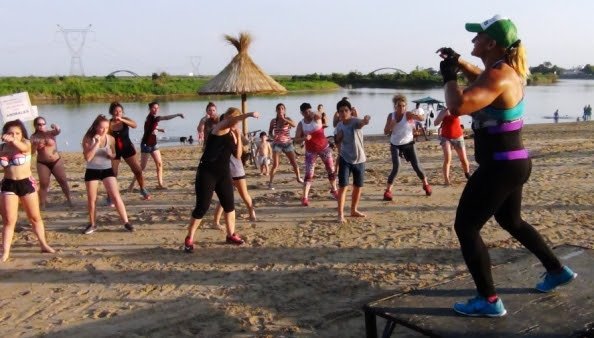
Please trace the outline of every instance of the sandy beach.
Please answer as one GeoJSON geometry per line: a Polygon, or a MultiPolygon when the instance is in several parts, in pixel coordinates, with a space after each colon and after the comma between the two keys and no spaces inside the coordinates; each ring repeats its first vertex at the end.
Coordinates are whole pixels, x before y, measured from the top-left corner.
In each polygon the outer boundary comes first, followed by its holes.
{"type": "MultiPolygon", "coordinates": [[[[212,227],[212,208],[198,233],[196,251],[189,255],[181,250],[189,216],[194,204],[194,178],[201,147],[189,145],[162,149],[167,190],[157,190],[154,166],[151,160],[145,174],[153,200],[143,201],[137,191],[123,194],[129,216],[137,231],[133,233],[125,232],[114,209],[101,204],[98,211],[98,231],[90,235],[80,234],[87,221],[83,158],[81,153],[63,153],[76,207],[65,207],[63,194],[53,178],[48,209],[43,211],[48,241],[58,252],[52,255],[39,253],[36,239],[21,210],[10,261],[0,265],[0,333],[2,337],[105,337],[109,336],[268,337],[318,336],[323,337],[364,337],[363,304],[387,295],[425,287],[467,273],[453,228],[456,207],[465,182],[458,160],[453,158],[452,185],[444,186],[441,172],[442,152],[436,138],[417,143],[419,158],[433,188],[433,196],[425,196],[421,183],[408,163],[403,164],[395,182],[393,202],[382,201],[383,188],[391,165],[387,138],[367,136],[365,145],[368,158],[365,185],[360,209],[367,214],[366,218],[348,218],[348,224],[337,224],[336,201],[331,197],[321,164],[317,168],[309,207],[300,206],[301,186],[296,182],[285,157],[275,180],[276,190],[267,190],[267,179],[252,168],[247,169],[248,185],[256,206],[258,222],[251,222],[246,208],[236,194],[237,230],[247,241],[241,248],[224,244],[225,234],[212,227]]],[[[551,246],[567,243],[594,248],[594,122],[532,125],[525,126],[524,140],[533,157],[532,175],[524,190],[523,217],[540,231],[551,246]]],[[[489,246],[493,264],[500,264],[529,252],[491,219],[481,233],[489,246]]],[[[127,187],[133,174],[123,162],[120,166],[120,188],[127,187]]],[[[474,170],[472,140],[467,140],[467,149],[474,170]]],[[[532,286],[537,280],[526,280],[527,286],[532,286]]]]}

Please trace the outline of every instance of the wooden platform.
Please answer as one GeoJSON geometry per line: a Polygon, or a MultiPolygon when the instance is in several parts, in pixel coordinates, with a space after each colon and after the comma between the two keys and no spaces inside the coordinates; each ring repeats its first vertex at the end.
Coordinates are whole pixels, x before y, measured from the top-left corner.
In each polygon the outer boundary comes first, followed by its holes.
{"type": "Polygon", "coordinates": [[[553,249],[561,261],[578,273],[578,277],[571,284],[561,287],[553,293],[545,294],[537,292],[534,288],[544,270],[540,263],[533,255],[529,254],[515,261],[494,267],[493,274],[497,290],[508,312],[506,316],[501,318],[477,318],[457,315],[451,308],[456,301],[462,301],[475,296],[475,287],[470,275],[429,288],[392,296],[368,304],[364,307],[367,338],[377,337],[377,317],[388,319],[383,336],[390,337],[395,325],[402,325],[410,329],[431,337],[543,337],[547,338],[560,337],[594,337],[594,250],[568,245],[563,245],[553,249]]]}

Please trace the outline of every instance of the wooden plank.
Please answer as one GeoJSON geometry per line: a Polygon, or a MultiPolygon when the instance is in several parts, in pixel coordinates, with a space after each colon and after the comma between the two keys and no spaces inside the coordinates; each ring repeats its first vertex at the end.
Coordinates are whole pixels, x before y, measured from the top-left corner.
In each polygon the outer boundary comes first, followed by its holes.
{"type": "MultiPolygon", "coordinates": [[[[480,318],[460,316],[452,310],[453,303],[476,296],[475,287],[471,277],[467,275],[430,288],[418,290],[382,299],[368,304],[365,308],[367,315],[371,313],[430,336],[443,337],[545,337],[549,338],[579,336],[578,332],[585,332],[588,327],[591,331],[594,321],[594,250],[564,244],[554,249],[564,264],[572,268],[579,275],[575,281],[547,295],[533,289],[544,269],[536,258],[530,254],[515,261],[494,267],[493,274],[498,294],[503,301],[508,313],[504,318],[480,318]]],[[[374,331],[367,327],[369,334],[374,331]]]]}

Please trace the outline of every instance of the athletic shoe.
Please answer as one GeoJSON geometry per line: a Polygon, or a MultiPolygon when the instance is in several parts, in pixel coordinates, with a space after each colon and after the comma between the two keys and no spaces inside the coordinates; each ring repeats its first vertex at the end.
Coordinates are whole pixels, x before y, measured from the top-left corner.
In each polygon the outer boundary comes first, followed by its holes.
{"type": "Polygon", "coordinates": [[[271,190],[275,190],[275,189],[270,181],[268,184],[268,189],[271,190]]]}
{"type": "Polygon", "coordinates": [[[425,190],[426,196],[431,196],[432,192],[432,189],[430,185],[428,184],[424,184],[423,187],[424,192],[425,190]]]}
{"type": "Polygon", "coordinates": [[[485,297],[477,296],[477,297],[470,299],[465,303],[455,303],[453,308],[455,312],[463,315],[477,317],[500,317],[505,316],[507,312],[503,305],[502,301],[498,298],[496,302],[490,304],[485,297]]]}
{"type": "Polygon", "coordinates": [[[245,242],[240,236],[235,233],[230,236],[227,236],[226,239],[226,243],[238,245],[241,245],[245,243],[245,242]]]}
{"type": "Polygon", "coordinates": [[[115,204],[114,204],[109,196],[110,195],[106,196],[105,201],[105,205],[111,207],[115,207],[115,204]]]}
{"type": "Polygon", "coordinates": [[[535,288],[540,292],[547,293],[552,291],[559,286],[561,286],[569,283],[577,277],[577,273],[574,273],[568,266],[564,266],[561,272],[555,273],[548,272],[542,273],[544,277],[542,281],[537,284],[535,288]]]}
{"type": "Polygon", "coordinates": [[[185,238],[184,245],[184,251],[187,253],[193,253],[194,249],[194,244],[191,240],[190,242],[190,238],[189,236],[185,238]]]}
{"type": "Polygon", "coordinates": [[[96,225],[89,224],[83,231],[82,233],[85,234],[90,234],[96,231],[97,229],[96,225]]]}
{"type": "Polygon", "coordinates": [[[391,191],[386,190],[384,193],[383,198],[384,201],[391,201],[393,200],[393,196],[391,191]]]}
{"type": "Polygon", "coordinates": [[[124,226],[125,229],[131,232],[133,232],[135,230],[134,226],[129,223],[125,223],[124,226]]]}
{"type": "Polygon", "coordinates": [[[339,197],[338,192],[337,190],[331,190],[330,193],[332,197],[336,200],[338,200],[339,197]]]}
{"type": "Polygon", "coordinates": [[[146,200],[150,200],[151,198],[151,196],[149,192],[144,188],[143,188],[141,189],[140,190],[140,194],[141,194],[143,199],[146,200]]]}
{"type": "Polygon", "coordinates": [[[301,205],[304,206],[309,206],[309,202],[308,198],[305,197],[301,199],[301,205]]]}

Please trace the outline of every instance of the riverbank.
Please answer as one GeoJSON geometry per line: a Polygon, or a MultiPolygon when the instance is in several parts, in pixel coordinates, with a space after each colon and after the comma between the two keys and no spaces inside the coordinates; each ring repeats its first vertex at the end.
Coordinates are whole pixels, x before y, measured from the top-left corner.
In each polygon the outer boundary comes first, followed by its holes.
{"type": "MultiPolygon", "coordinates": [[[[336,203],[330,196],[322,167],[318,168],[308,207],[300,206],[300,187],[295,180],[284,157],[275,182],[276,190],[266,189],[266,180],[251,167],[246,170],[249,189],[255,202],[258,222],[249,222],[247,210],[241,201],[236,200],[237,230],[248,242],[242,247],[226,246],[223,233],[212,228],[212,208],[198,233],[195,254],[183,254],[181,247],[194,199],[193,184],[197,162],[201,152],[199,146],[181,146],[162,149],[167,190],[152,190],[152,201],[142,201],[138,192],[123,193],[130,219],[138,231],[125,233],[114,209],[101,205],[98,209],[98,232],[85,236],[79,233],[87,222],[83,176],[84,164],[80,152],[63,153],[73,192],[75,208],[65,208],[59,186],[52,180],[49,208],[43,212],[48,240],[59,252],[54,255],[40,255],[33,233],[21,213],[10,261],[0,266],[0,331],[6,337],[136,336],[263,337],[282,336],[361,337],[365,335],[361,305],[380,296],[426,287],[467,273],[452,226],[458,199],[466,183],[457,161],[453,158],[452,185],[443,186],[441,173],[442,153],[436,138],[417,143],[419,158],[433,187],[433,196],[426,197],[418,179],[408,164],[404,163],[395,182],[393,203],[382,201],[383,187],[391,165],[385,137],[366,137],[365,149],[368,156],[365,185],[360,209],[367,214],[366,218],[348,218],[348,224],[341,225],[336,222],[336,203]]],[[[523,216],[539,230],[551,246],[566,243],[594,248],[594,170],[594,122],[527,125],[523,135],[533,157],[533,173],[524,190],[523,216]]],[[[493,264],[501,264],[528,252],[490,219],[481,233],[490,250],[493,264]]],[[[128,167],[123,163],[120,167],[120,186],[127,186],[132,176],[128,167]]],[[[155,186],[155,169],[150,161],[146,174],[149,189],[155,186]]],[[[539,277],[536,273],[526,277],[526,287],[532,287],[539,277]]],[[[468,152],[473,154],[473,142],[467,140],[468,152]]],[[[394,333],[406,337],[406,331],[394,333]]]]}

